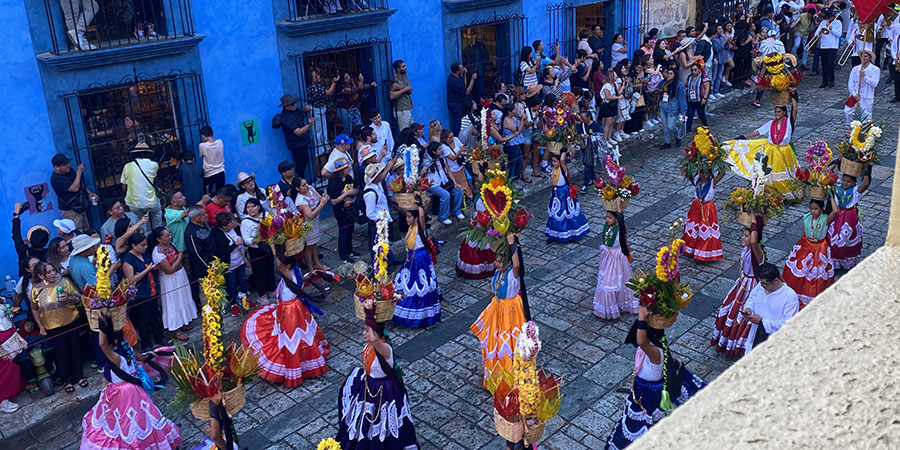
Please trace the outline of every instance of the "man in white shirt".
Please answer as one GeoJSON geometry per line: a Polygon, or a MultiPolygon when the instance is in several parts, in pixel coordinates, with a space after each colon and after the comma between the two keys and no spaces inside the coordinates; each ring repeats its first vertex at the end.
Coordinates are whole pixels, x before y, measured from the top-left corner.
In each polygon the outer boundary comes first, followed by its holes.
{"type": "Polygon", "coordinates": [[[345,134],[340,134],[335,139],[334,143],[335,147],[329,155],[329,157],[326,163],[323,167],[320,174],[324,178],[328,179],[335,170],[335,163],[338,159],[345,158],[352,163],[352,157],[349,155],[350,145],[355,141],[345,134]]]}
{"type": "Polygon", "coordinates": [[[766,340],[768,336],[777,331],[791,318],[799,312],[799,299],[796,293],[781,280],[778,268],[770,263],[760,264],[757,274],[758,285],[753,288],[741,312],[752,325],[747,339],[746,352],[750,351],[752,347],[766,340]]]}
{"type": "Polygon", "coordinates": [[[844,109],[846,124],[849,125],[857,108],[861,111],[863,120],[871,120],[874,100],[874,91],[878,84],[880,79],[880,69],[871,63],[874,57],[874,53],[868,49],[864,49],[860,51],[861,64],[852,69],[848,81],[848,87],[849,95],[855,98],[855,104],[851,107],[845,104],[844,109]]]}
{"type": "Polygon", "coordinates": [[[851,57],[851,66],[858,66],[860,63],[860,51],[865,50],[872,50],[874,56],[874,32],[877,25],[869,24],[864,24],[861,30],[857,19],[853,18],[845,36],[845,42],[852,46],[851,57]],[[872,39],[872,42],[866,42],[867,36],[872,39]]]}
{"type": "Polygon", "coordinates": [[[373,129],[375,136],[373,143],[373,147],[376,151],[376,156],[378,156],[378,162],[386,165],[392,154],[395,144],[390,125],[388,122],[384,121],[378,110],[373,108],[369,112],[369,117],[371,121],[369,127],[373,129]]]}
{"type": "Polygon", "coordinates": [[[841,24],[835,17],[835,13],[833,9],[826,9],[824,15],[825,19],[817,28],[815,35],[820,36],[819,41],[819,50],[822,63],[822,83],[818,88],[834,87],[834,73],[836,62],[838,45],[842,34],[842,28],[841,24]]]}
{"type": "Polygon", "coordinates": [[[888,37],[890,45],[890,53],[892,58],[892,62],[890,66],[890,70],[893,77],[894,89],[894,97],[889,103],[895,103],[900,102],[900,74],[896,69],[896,64],[900,59],[900,31],[900,15],[895,19],[884,32],[888,37]]]}
{"type": "Polygon", "coordinates": [[[148,214],[150,221],[150,227],[144,226],[146,233],[164,224],[162,210],[156,192],[154,183],[159,167],[157,163],[148,158],[154,154],[146,143],[140,141],[132,151],[135,159],[124,166],[120,180],[126,193],[125,202],[133,214],[138,217],[148,214]]]}

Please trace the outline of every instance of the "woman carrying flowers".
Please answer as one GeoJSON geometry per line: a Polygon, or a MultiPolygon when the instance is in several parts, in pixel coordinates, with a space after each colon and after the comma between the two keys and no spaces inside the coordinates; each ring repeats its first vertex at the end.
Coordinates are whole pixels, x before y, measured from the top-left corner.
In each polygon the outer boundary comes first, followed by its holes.
{"type": "MultiPolygon", "coordinates": [[[[495,270],[494,263],[495,256],[493,250],[487,245],[480,245],[467,237],[462,240],[459,247],[456,268],[456,272],[458,276],[469,279],[483,279],[492,276],[495,270]]],[[[480,197],[475,203],[476,214],[473,217],[470,229],[477,227],[483,228],[487,226],[491,218],[484,205],[483,201],[480,197]]]]}
{"type": "Polygon", "coordinates": [[[564,149],[561,155],[551,154],[552,172],[550,178],[553,188],[551,197],[548,207],[548,219],[545,231],[548,241],[565,242],[575,241],[585,236],[590,232],[590,228],[577,197],[577,188],[569,183],[568,172],[566,161],[567,153],[564,149]]]}
{"type": "Polygon", "coordinates": [[[684,226],[684,230],[682,239],[685,243],[684,253],[699,261],[713,261],[724,258],[719,227],[717,210],[714,203],[715,188],[724,176],[725,172],[720,172],[713,178],[709,169],[703,167],[692,181],[695,197],[691,204],[684,226]]]}
{"type": "Polygon", "coordinates": [[[727,356],[742,356],[745,351],[745,344],[749,334],[751,324],[740,312],[750,293],[757,283],[756,275],[759,265],[766,259],[759,241],[763,224],[762,217],[755,216],[754,221],[749,228],[744,228],[741,239],[742,250],[741,257],[741,272],[726,296],[718,311],[711,339],[711,345],[716,345],[716,351],[727,356]]]}
{"type": "MultiPolygon", "coordinates": [[[[121,331],[113,332],[111,325],[100,332],[98,338],[99,345],[108,361],[104,374],[109,383],[101,393],[94,407],[85,414],[82,421],[83,432],[80,449],[175,449],[182,441],[178,427],[160,412],[149,394],[159,388],[140,364],[142,362],[153,365],[153,359],[157,356],[154,352],[137,354],[123,337],[121,331]]],[[[164,385],[167,378],[163,368],[157,364],[157,370],[162,379],[159,385],[164,385]]]]}
{"type": "Polygon", "coordinates": [[[491,287],[494,295],[490,303],[469,328],[480,341],[483,364],[484,384],[486,388],[489,372],[499,367],[511,372],[513,365],[513,357],[522,327],[525,322],[525,315],[520,290],[521,264],[517,250],[517,242],[513,233],[506,235],[509,251],[498,252],[495,262],[496,271],[491,280],[491,287]]]}
{"type": "Polygon", "coordinates": [[[600,248],[598,276],[593,302],[593,311],[596,316],[605,319],[615,319],[620,316],[620,312],[625,311],[633,314],[637,312],[637,300],[631,290],[624,285],[633,275],[630,265],[630,252],[627,242],[627,234],[622,206],[623,200],[620,196],[616,201],[616,211],[607,211],[600,248]]]}
{"type": "Polygon", "coordinates": [[[393,350],[384,331],[384,323],[375,322],[374,300],[368,300],[365,306],[366,316],[363,335],[366,344],[362,354],[363,367],[356,367],[346,379],[339,393],[339,418],[338,431],[335,439],[343,450],[415,450],[419,448],[414,428],[407,391],[397,368],[393,350]]]}
{"type": "MultiPolygon", "coordinates": [[[[403,299],[396,305],[393,318],[394,322],[408,327],[421,328],[433,325],[440,321],[442,295],[438,283],[434,265],[436,253],[433,242],[428,238],[425,221],[425,213],[421,203],[421,199],[417,199],[417,209],[405,211],[405,217],[408,228],[405,241],[408,254],[402,268],[395,277],[394,282],[399,292],[403,293],[403,299]]],[[[379,226],[386,226],[386,222],[379,221],[379,226]]],[[[376,259],[380,250],[376,250],[376,259]]]]}
{"type": "Polygon", "coordinates": [[[791,142],[792,130],[796,120],[798,110],[796,92],[791,95],[791,108],[789,116],[787,106],[775,106],[773,119],[752,132],[739,136],[737,140],[726,143],[731,148],[728,158],[736,174],[748,180],[752,179],[753,173],[753,162],[757,159],[757,154],[761,152],[768,156],[768,161],[773,171],[769,178],[771,186],[787,200],[800,199],[800,195],[792,190],[792,179],[799,166],[791,142]],[[759,136],[767,136],[767,140],[759,139],[752,139],[759,136]]]}
{"type": "Polygon", "coordinates": [[[843,173],[841,180],[841,185],[834,188],[838,210],[836,218],[830,224],[828,228],[828,238],[831,248],[831,254],[835,268],[848,270],[852,268],[862,260],[862,227],[859,220],[858,203],[861,196],[867,189],[871,182],[871,165],[864,168],[863,181],[857,185],[857,177],[843,173]]]}
{"type": "Polygon", "coordinates": [[[836,204],[832,197],[826,207],[825,201],[817,199],[811,199],[809,203],[809,212],[803,216],[803,233],[801,238],[793,247],[782,272],[782,280],[796,292],[799,298],[801,309],[834,282],[834,268],[829,244],[826,238],[826,231],[829,224],[833,222],[838,213],[836,204]]]}
{"type": "Polygon", "coordinates": [[[646,433],[649,428],[670,413],[676,406],[680,405],[706,385],[704,381],[695,375],[671,355],[664,330],[649,327],[647,321],[650,309],[642,303],[638,310],[638,318],[631,328],[624,343],[635,345],[637,349],[635,357],[633,386],[625,402],[625,410],[607,440],[606,449],[622,449],[646,433]]]}
{"type": "Polygon", "coordinates": [[[241,342],[259,356],[260,377],[274,383],[282,383],[289,388],[299,386],[305,379],[324,374],[328,369],[325,359],[329,352],[329,345],[310,310],[322,313],[309,303],[309,298],[299,285],[304,280],[300,269],[292,263],[291,258],[285,256],[283,246],[275,246],[276,266],[283,278],[276,289],[277,303],[269,304],[256,309],[243,324],[241,331],[241,342]]]}

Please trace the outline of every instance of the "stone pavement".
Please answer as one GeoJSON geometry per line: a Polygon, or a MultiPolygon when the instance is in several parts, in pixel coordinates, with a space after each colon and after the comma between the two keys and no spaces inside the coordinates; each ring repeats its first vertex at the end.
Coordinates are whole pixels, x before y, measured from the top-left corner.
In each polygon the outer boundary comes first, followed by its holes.
{"type": "MultiPolygon", "coordinates": [[[[523,237],[526,277],[533,318],[541,328],[543,347],[538,362],[564,379],[561,413],[548,424],[540,448],[573,450],[600,448],[623,407],[624,390],[630,387],[634,348],[621,344],[634,318],[629,315],[609,322],[591,315],[600,240],[598,233],[605,215],[597,195],[585,192],[580,198],[594,232],[576,244],[546,244],[543,232],[549,188],[546,182],[529,184],[524,205],[536,215],[523,237]]],[[[462,224],[435,228],[436,237],[448,240],[438,258],[439,282],[443,289],[442,322],[428,329],[409,329],[388,325],[409,391],[418,436],[423,449],[502,449],[502,441],[493,429],[490,395],[481,387],[479,343],[467,328],[491,299],[489,282],[456,278],[454,267],[462,224]]],[[[338,389],[345,376],[360,363],[362,323],[351,314],[350,281],[331,288],[325,316],[317,318],[331,345],[328,373],[293,389],[258,381],[248,386],[246,407],[234,417],[242,448],[312,449],[319,440],[336,434],[338,389]]],[[[623,148],[622,162],[642,186],[642,193],[630,202],[626,215],[635,269],[652,270],[656,248],[665,242],[668,226],[687,212],[693,191],[680,175],[681,150],[658,150],[642,139],[623,148]]],[[[716,310],[739,272],[740,226],[729,220],[721,223],[725,260],[702,264],[683,257],[681,266],[682,277],[697,292],[692,303],[668,332],[676,356],[707,381],[713,380],[733,362],[716,354],[708,344],[716,310]]],[[[22,412],[3,417],[3,447],[29,449],[76,448],[81,432],[80,416],[93,405],[101,380],[94,375],[91,389],[69,396],[61,393],[49,398],[21,394],[22,412]]],[[[886,103],[892,93],[882,80],[883,95],[876,101],[875,118],[886,121],[883,162],[874,171],[872,185],[860,203],[865,256],[881,245],[886,232],[897,137],[896,119],[900,106],[886,103]]],[[[823,136],[833,148],[845,130],[842,110],[846,89],[817,90],[818,77],[811,77],[803,83],[794,143],[802,149],[823,136]]],[[[725,140],[750,131],[772,117],[772,107],[755,108],[749,103],[752,98],[735,93],[713,105],[717,115],[711,122],[713,133],[725,140]]],[[[764,233],[768,259],[781,266],[799,236],[805,204],[798,204],[770,222],[764,233]]],[[[173,384],[166,391],[156,394],[154,401],[180,426],[186,449],[198,444],[207,427],[188,413],[172,411],[165,405],[173,398],[173,384]]],[[[720,205],[733,188],[747,182],[729,174],[717,189],[716,200],[720,205]]],[[[333,233],[323,246],[328,264],[335,264],[333,233]]],[[[227,318],[226,331],[236,340],[242,319],[227,318]]],[[[839,86],[844,85],[849,70],[838,71],[839,86]]],[[[362,253],[364,237],[357,233],[356,245],[362,253]]],[[[193,342],[200,345],[198,326],[192,333],[193,342]]]]}

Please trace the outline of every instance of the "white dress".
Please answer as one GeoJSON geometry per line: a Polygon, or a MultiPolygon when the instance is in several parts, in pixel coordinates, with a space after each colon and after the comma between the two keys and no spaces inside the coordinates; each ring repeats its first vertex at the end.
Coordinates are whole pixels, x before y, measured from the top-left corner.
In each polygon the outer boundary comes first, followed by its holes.
{"type": "MultiPolygon", "coordinates": [[[[312,227],[312,229],[306,234],[305,241],[306,245],[316,245],[322,236],[322,231],[319,222],[319,215],[316,218],[309,221],[312,227]]],[[[308,197],[298,193],[295,199],[295,204],[299,205],[303,202],[308,205],[311,210],[314,210],[319,204],[320,200],[314,191],[316,190],[311,186],[309,188],[308,197]]]]}
{"type": "MultiPolygon", "coordinates": [[[[197,311],[192,296],[188,277],[184,267],[172,274],[167,274],[161,269],[157,271],[160,286],[162,311],[162,321],[165,328],[170,331],[176,331],[197,317],[197,311]]],[[[167,258],[156,246],[152,253],[152,260],[156,265],[167,258]]]]}

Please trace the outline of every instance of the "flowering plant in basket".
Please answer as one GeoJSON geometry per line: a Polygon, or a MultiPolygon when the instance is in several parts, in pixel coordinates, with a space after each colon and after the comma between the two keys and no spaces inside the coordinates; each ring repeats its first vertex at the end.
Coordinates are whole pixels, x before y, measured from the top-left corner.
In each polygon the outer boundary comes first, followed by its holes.
{"type": "MultiPolygon", "coordinates": [[[[657,253],[655,271],[649,274],[644,273],[641,269],[636,270],[633,276],[625,286],[633,290],[640,303],[648,307],[651,314],[669,318],[676,314],[689,305],[693,295],[689,285],[680,281],[680,272],[678,266],[678,256],[683,250],[685,243],[680,239],[671,239],[670,244],[660,247],[657,253]]],[[[681,229],[682,220],[678,219],[670,229],[671,234],[681,229]]]]}
{"type": "Polygon", "coordinates": [[[537,141],[543,145],[553,142],[579,147],[584,145],[584,138],[576,130],[577,117],[572,106],[564,100],[560,100],[552,107],[546,106],[541,109],[542,123],[542,133],[537,141]]]}
{"type": "Polygon", "coordinates": [[[489,247],[499,256],[509,254],[509,247],[505,237],[508,233],[518,234],[525,228],[533,216],[524,207],[519,205],[521,198],[521,193],[514,188],[514,182],[508,179],[505,171],[490,168],[487,172],[487,180],[480,186],[480,191],[485,210],[476,214],[473,221],[473,226],[468,230],[461,233],[459,237],[464,237],[481,248],[489,247]]]}
{"type": "Polygon", "coordinates": [[[602,177],[595,178],[595,187],[602,199],[611,201],[619,197],[626,199],[636,196],[640,191],[640,185],[630,176],[626,174],[626,169],[616,164],[611,155],[607,155],[605,160],[606,164],[606,173],[608,177],[608,181],[602,179],[602,177]]]}
{"type": "Polygon", "coordinates": [[[701,170],[705,169],[714,174],[726,173],[729,169],[729,165],[726,161],[727,156],[727,152],[723,147],[720,141],[711,135],[709,128],[705,126],[700,126],[695,133],[690,145],[684,148],[684,153],[685,157],[682,161],[682,167],[687,178],[691,181],[701,170]]]}
{"type": "Polygon", "coordinates": [[[729,198],[724,202],[725,212],[736,215],[743,213],[760,216],[767,218],[779,215],[784,212],[785,206],[782,196],[768,185],[771,169],[768,165],[768,157],[761,152],[754,161],[750,188],[735,188],[729,198]]]}
{"type": "Polygon", "coordinates": [[[813,187],[820,187],[829,192],[838,181],[838,176],[829,169],[828,165],[832,158],[833,154],[826,142],[820,140],[811,145],[807,150],[806,157],[808,167],[805,169],[798,168],[795,173],[795,177],[792,183],[795,189],[799,189],[813,187]]]}
{"type": "Polygon", "coordinates": [[[882,134],[882,128],[878,126],[874,125],[872,121],[865,121],[855,120],[851,122],[850,127],[848,140],[839,142],[838,148],[842,158],[847,160],[864,164],[872,164],[876,163],[880,160],[880,156],[878,152],[877,145],[882,134]]]}
{"type": "Polygon", "coordinates": [[[293,212],[289,209],[284,195],[280,190],[279,185],[272,185],[267,188],[268,198],[273,208],[273,213],[265,216],[260,222],[258,237],[256,239],[260,242],[264,241],[272,245],[279,245],[290,239],[299,238],[304,238],[308,232],[312,229],[312,225],[305,221],[302,214],[293,212]]]}
{"type": "Polygon", "coordinates": [[[490,100],[485,99],[482,103],[478,123],[480,127],[480,136],[473,149],[471,156],[472,161],[482,161],[498,163],[506,162],[507,158],[503,150],[503,146],[490,135],[490,125],[493,119],[491,116],[490,108],[491,104],[490,100]]]}

